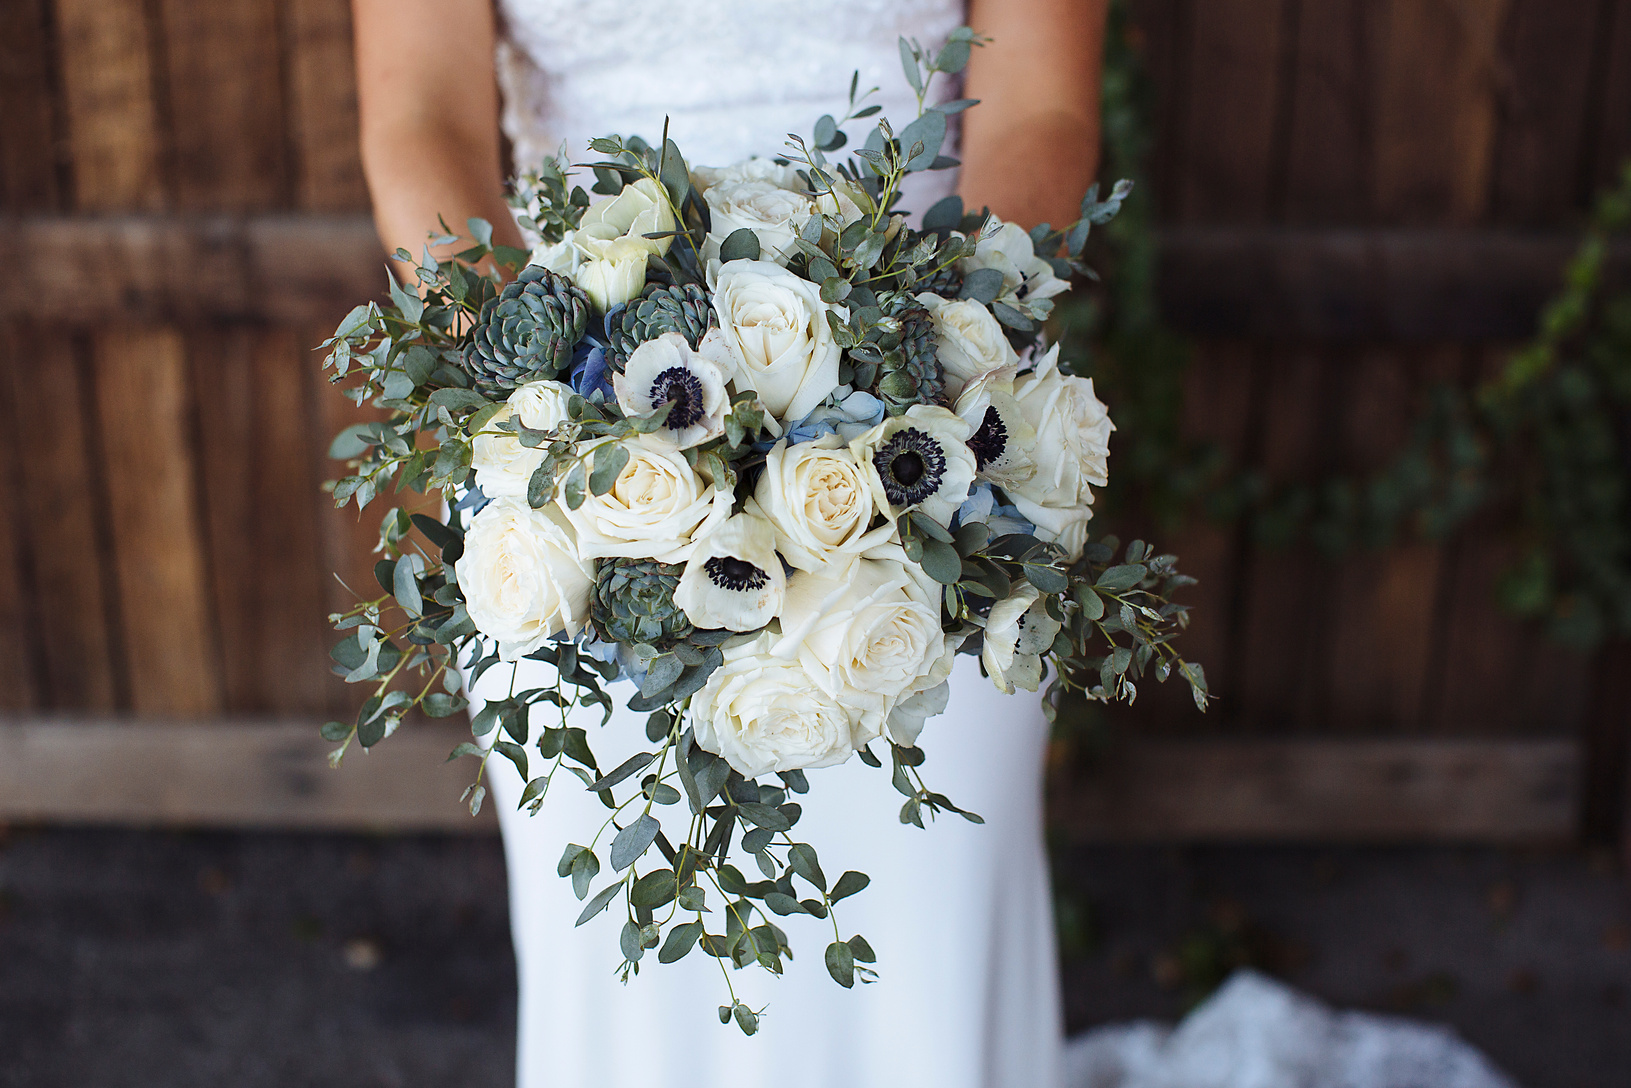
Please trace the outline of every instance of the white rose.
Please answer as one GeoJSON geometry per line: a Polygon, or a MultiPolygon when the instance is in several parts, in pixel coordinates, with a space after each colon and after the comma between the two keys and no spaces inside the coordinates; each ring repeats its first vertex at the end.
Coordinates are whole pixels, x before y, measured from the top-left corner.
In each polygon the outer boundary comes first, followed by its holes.
{"type": "Polygon", "coordinates": [[[718,267],[713,304],[732,363],[732,380],[737,390],[753,389],[768,411],[782,420],[795,421],[808,414],[838,386],[840,350],[826,319],[831,309],[847,320],[847,309],[829,306],[820,300],[819,287],[772,262],[735,260],[718,267]]]}
{"type": "Polygon", "coordinates": [[[724,663],[711,674],[703,687],[692,697],[690,712],[698,745],[725,758],[736,771],[749,779],[768,773],[829,766],[845,762],[856,748],[851,713],[830,696],[799,661],[778,657],[770,651],[778,635],[768,632],[724,649],[724,663]]]}
{"type": "Polygon", "coordinates": [[[1018,356],[1003,333],[1000,323],[983,304],[974,299],[946,299],[930,293],[916,295],[917,300],[929,310],[935,334],[937,357],[945,374],[947,393],[954,398],[961,394],[968,384],[983,379],[1012,380],[1017,373],[1019,363],[1018,356]]]}
{"type": "Polygon", "coordinates": [[[953,515],[967,498],[978,468],[975,454],[966,444],[973,432],[968,422],[940,406],[916,404],[899,416],[888,418],[851,442],[851,450],[866,473],[876,504],[892,521],[910,509],[918,509],[943,526],[949,526],[953,515]]]}
{"type": "Polygon", "coordinates": [[[793,445],[778,443],[770,451],[749,507],[768,519],[775,531],[777,550],[798,570],[820,570],[832,564],[842,566],[871,547],[887,539],[893,530],[888,524],[870,529],[877,512],[864,468],[838,435],[827,435],[812,441],[793,445]]]}
{"type": "Polygon", "coordinates": [[[766,180],[733,180],[721,182],[705,190],[704,199],[710,209],[711,230],[706,241],[704,256],[708,258],[718,257],[721,244],[737,229],[750,229],[760,242],[762,258],[784,265],[797,250],[793,243],[799,228],[812,212],[812,203],[807,197],[766,180]]]}
{"type": "Polygon", "coordinates": [[[960,270],[965,274],[983,268],[996,268],[1003,274],[1003,296],[1015,296],[1022,291],[1025,301],[1038,301],[1052,297],[1070,289],[1068,282],[1056,276],[1049,262],[1035,254],[1028,232],[1016,224],[1003,222],[994,217],[988,221],[977,242],[975,255],[959,262],[960,270]]]}
{"type": "Polygon", "coordinates": [[[644,177],[625,186],[617,196],[596,203],[586,210],[578,227],[558,243],[536,247],[530,262],[571,278],[603,312],[638,295],[645,285],[647,257],[667,253],[673,238],[647,239],[643,234],[673,231],[676,223],[665,191],[655,182],[644,177]]]}
{"type": "Polygon", "coordinates": [[[559,633],[575,637],[585,622],[594,566],[578,554],[571,525],[552,506],[533,511],[524,501],[503,497],[490,503],[475,515],[465,536],[465,551],[454,567],[471,619],[482,634],[497,641],[503,660],[522,658],[559,633]]]}
{"type": "Polygon", "coordinates": [[[1001,691],[1009,694],[1017,687],[1036,692],[1043,674],[1042,656],[1052,645],[1061,625],[1047,614],[1045,600],[1032,585],[1022,584],[1007,598],[993,605],[986,620],[982,661],[989,676],[1001,691]]]}
{"type": "Polygon", "coordinates": [[[1007,490],[1016,509],[1039,529],[1038,537],[1057,541],[1073,560],[1081,554],[1093,499],[1091,487],[1107,484],[1108,437],[1114,429],[1105,405],[1095,397],[1092,380],[1060,374],[1057,367],[1058,345],[1052,346],[1033,373],[1021,376],[1015,383],[1014,396],[1022,415],[1037,433],[1031,457],[1037,471],[1030,479],[1007,490]]]}
{"type": "Polygon", "coordinates": [[[787,190],[798,190],[801,184],[796,168],[790,163],[778,164],[773,159],[754,156],[725,167],[709,167],[701,166],[691,169],[692,184],[705,194],[708,189],[721,183],[747,181],[766,182],[787,190]]]}
{"type": "Polygon", "coordinates": [[[524,446],[515,434],[499,430],[496,425],[513,418],[528,429],[546,431],[556,429],[567,417],[567,405],[573,390],[559,382],[540,380],[528,383],[514,390],[502,407],[472,440],[472,462],[478,487],[488,498],[525,497],[531,477],[543,460],[544,450],[524,446]]]}
{"type": "Polygon", "coordinates": [[[699,629],[757,630],[768,623],[782,610],[788,582],[780,559],[775,552],[775,531],[765,519],[745,512],[732,516],[718,530],[699,540],[674,590],[673,601],[699,629]]]}
{"type": "Polygon", "coordinates": [[[855,742],[862,745],[880,734],[899,700],[937,686],[949,676],[956,652],[956,641],[946,638],[941,625],[943,588],[907,557],[897,544],[878,547],[847,567],[823,573],[798,572],[790,581],[780,619],[781,637],[773,649],[778,656],[799,659],[811,675],[821,678],[825,691],[856,714],[855,742]]]}
{"type": "Polygon", "coordinates": [[[653,559],[667,563],[682,563],[692,554],[694,537],[703,536],[730,516],[733,496],[729,490],[718,490],[695,472],[682,452],[671,443],[648,435],[637,435],[621,442],[630,458],[606,494],[595,496],[586,489],[583,502],[575,511],[567,508],[563,489],[556,500],[576,530],[580,553],[586,558],[620,557],[653,559]]]}
{"type": "Polygon", "coordinates": [[[585,258],[572,273],[574,283],[584,291],[598,311],[605,312],[638,296],[645,287],[648,251],[639,239],[621,238],[602,248],[600,256],[585,258]]]}

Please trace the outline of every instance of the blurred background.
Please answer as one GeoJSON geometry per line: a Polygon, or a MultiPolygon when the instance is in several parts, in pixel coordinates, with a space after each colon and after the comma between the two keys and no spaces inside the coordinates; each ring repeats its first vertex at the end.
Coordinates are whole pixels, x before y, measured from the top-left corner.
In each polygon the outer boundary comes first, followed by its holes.
{"type": "MultiPolygon", "coordinates": [[[[1631,608],[1631,313],[1624,232],[1631,219],[1631,0],[1129,0],[1114,9],[1106,72],[1104,176],[1137,178],[1137,196],[1097,243],[1106,282],[1060,312],[1057,331],[1084,353],[1119,426],[1101,524],[1177,553],[1197,584],[1185,653],[1203,663],[1218,701],[1207,715],[1152,682],[1133,708],[1075,708],[1053,747],[1050,797],[1070,1027],[1182,1013],[1237,966],[1255,966],[1336,1003],[1449,1021],[1529,1088],[1631,1084],[1631,897],[1626,880],[1631,608]]],[[[441,763],[463,727],[420,721],[331,773],[316,727],[357,700],[328,669],[326,613],[350,599],[330,571],[367,585],[378,516],[336,512],[321,491],[329,437],[356,416],[324,379],[315,347],[348,308],[385,284],[357,156],[349,16],[346,0],[8,0],[0,9],[0,813],[0,1084],[508,1085],[515,1020],[503,866],[492,823],[458,807],[465,771],[441,763]]]]}

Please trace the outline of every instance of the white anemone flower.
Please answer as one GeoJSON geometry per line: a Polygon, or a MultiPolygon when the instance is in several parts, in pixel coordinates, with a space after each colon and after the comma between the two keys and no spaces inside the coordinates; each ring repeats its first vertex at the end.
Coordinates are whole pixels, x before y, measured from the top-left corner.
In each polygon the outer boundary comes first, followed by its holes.
{"type": "Polygon", "coordinates": [[[853,441],[850,449],[864,470],[877,505],[893,521],[910,509],[919,509],[944,527],[967,497],[977,470],[976,456],[967,444],[973,430],[968,423],[946,408],[921,404],[911,406],[904,414],[886,419],[853,441]]]}
{"type": "Polygon", "coordinates": [[[1037,431],[1026,418],[1018,402],[1008,389],[971,383],[956,403],[957,414],[974,429],[966,443],[975,455],[979,477],[990,480],[1006,488],[1023,484],[1035,476],[1034,449],[1037,431]]]}
{"type": "Polygon", "coordinates": [[[782,610],[787,586],[783,565],[775,550],[775,531],[765,519],[741,512],[728,519],[719,529],[701,541],[686,564],[672,598],[696,627],[744,632],[762,628],[782,610]]]}
{"type": "Polygon", "coordinates": [[[669,332],[639,345],[628,358],[624,371],[612,377],[618,404],[627,415],[635,417],[650,416],[666,404],[673,402],[665,422],[654,434],[671,440],[679,450],[695,446],[722,435],[729,403],[723,370],[705,355],[694,351],[679,332],[669,332]]]}
{"type": "Polygon", "coordinates": [[[1046,599],[1034,587],[1026,584],[1020,586],[1007,598],[993,605],[986,620],[982,663],[996,686],[1005,693],[1010,693],[1017,687],[1036,692],[1042,679],[1042,656],[1054,642],[1061,625],[1046,612],[1046,599]]]}

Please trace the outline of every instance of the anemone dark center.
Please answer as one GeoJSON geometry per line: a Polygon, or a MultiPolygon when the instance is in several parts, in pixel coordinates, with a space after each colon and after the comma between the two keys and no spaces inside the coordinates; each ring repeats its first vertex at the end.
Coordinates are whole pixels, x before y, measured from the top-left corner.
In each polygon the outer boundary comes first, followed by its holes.
{"type": "Polygon", "coordinates": [[[700,420],[704,413],[704,397],[700,379],[687,368],[675,366],[664,370],[657,374],[652,383],[651,392],[651,403],[658,405],[672,401],[673,405],[666,419],[666,426],[677,431],[691,426],[700,420]]]}
{"type": "Polygon", "coordinates": [[[705,561],[704,570],[712,581],[721,588],[733,591],[751,591],[761,589],[768,581],[768,574],[754,564],[733,556],[714,556],[705,561]]]}
{"type": "Polygon", "coordinates": [[[891,505],[900,507],[916,505],[935,494],[941,486],[946,466],[945,455],[938,442],[924,432],[915,428],[906,428],[896,433],[875,452],[872,460],[882,482],[885,493],[891,505]]]}
{"type": "Polygon", "coordinates": [[[988,464],[1000,460],[1006,448],[1008,438],[1006,428],[995,406],[988,406],[980,428],[969,439],[968,444],[976,457],[978,469],[983,470],[988,464]]]}

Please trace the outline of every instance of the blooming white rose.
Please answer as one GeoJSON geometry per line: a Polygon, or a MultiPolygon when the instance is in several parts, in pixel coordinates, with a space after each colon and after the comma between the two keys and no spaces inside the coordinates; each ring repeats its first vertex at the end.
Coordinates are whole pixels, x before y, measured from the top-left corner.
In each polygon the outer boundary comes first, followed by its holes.
{"type": "Polygon", "coordinates": [[[666,192],[648,177],[626,185],[617,196],[595,203],[585,211],[579,226],[560,242],[535,248],[530,261],[570,278],[603,312],[638,295],[645,285],[646,258],[667,253],[673,237],[649,239],[642,235],[673,231],[676,225],[666,192]]]}
{"type": "Polygon", "coordinates": [[[819,570],[833,564],[842,566],[871,547],[887,539],[893,528],[887,524],[871,529],[877,511],[865,470],[839,435],[828,435],[793,446],[781,441],[770,450],[749,508],[763,515],[774,527],[777,548],[791,566],[803,570],[819,570]]]}
{"type": "Polygon", "coordinates": [[[812,203],[808,197],[767,180],[727,180],[711,186],[704,191],[703,197],[710,210],[711,230],[706,241],[704,257],[718,257],[721,244],[737,229],[751,229],[761,245],[761,258],[785,265],[796,251],[794,241],[799,228],[812,212],[812,203]]]}
{"type": "MultiPolygon", "coordinates": [[[[612,376],[617,402],[627,415],[637,417],[649,416],[664,405],[673,402],[662,426],[652,433],[675,443],[682,450],[724,434],[724,418],[730,405],[721,368],[701,352],[693,350],[683,335],[672,331],[640,344],[629,356],[623,371],[612,376]]],[[[717,330],[710,330],[708,337],[715,337],[717,330]]]]}
{"type": "Polygon", "coordinates": [[[787,583],[782,564],[775,551],[775,531],[765,519],[748,513],[738,513],[706,537],[699,540],[674,590],[673,599],[696,628],[753,631],[769,623],[782,610],[787,583]]]}
{"type": "Polygon", "coordinates": [[[915,297],[930,313],[935,335],[936,353],[946,379],[947,393],[954,398],[960,395],[969,383],[979,380],[1010,381],[1017,375],[1019,359],[1003,332],[1001,325],[984,304],[974,299],[947,299],[931,293],[923,293],[915,297]]]}
{"type": "Polygon", "coordinates": [[[1004,222],[993,217],[989,220],[976,243],[976,254],[960,261],[959,266],[964,275],[982,268],[997,268],[1003,275],[1003,296],[1022,295],[1027,302],[1041,301],[1069,290],[1068,282],[1056,276],[1050,264],[1036,254],[1028,233],[1017,224],[1004,222]]]}
{"type": "Polygon", "coordinates": [[[600,256],[586,257],[572,273],[574,283],[585,292],[597,310],[605,312],[638,296],[645,287],[648,251],[639,239],[621,238],[610,242],[600,250],[600,256]]]}
{"type": "Polygon", "coordinates": [[[596,496],[586,491],[582,504],[575,510],[567,509],[564,492],[556,500],[576,529],[580,553],[586,558],[618,557],[654,559],[666,563],[683,563],[694,550],[694,537],[704,536],[730,516],[733,498],[729,489],[720,490],[697,474],[673,443],[644,434],[621,441],[629,459],[607,494],[596,496]]]}
{"type": "Polygon", "coordinates": [[[695,166],[691,171],[692,185],[705,194],[709,188],[722,183],[746,181],[767,182],[784,189],[796,191],[802,186],[795,167],[790,163],[778,163],[769,158],[752,156],[725,167],[695,166]]]}
{"type": "Polygon", "coordinates": [[[861,745],[881,734],[899,700],[940,685],[950,674],[958,644],[945,636],[941,624],[942,588],[896,545],[886,543],[847,566],[820,573],[798,572],[790,581],[780,619],[781,637],[774,647],[776,656],[799,659],[812,676],[819,678],[826,691],[855,714],[855,742],[861,745]]]}
{"type": "Polygon", "coordinates": [[[810,412],[838,386],[840,350],[826,319],[831,309],[847,320],[847,310],[821,302],[818,286],[770,261],[734,260],[717,268],[713,302],[723,339],[732,359],[732,382],[737,390],[754,389],[767,410],[780,419],[794,422],[810,412]]]}
{"type": "Polygon", "coordinates": [[[910,509],[918,509],[943,526],[948,526],[954,513],[967,498],[978,467],[975,455],[966,443],[973,432],[969,424],[950,410],[934,405],[916,404],[901,415],[888,418],[851,442],[851,449],[866,474],[876,505],[892,521],[910,509]]]}
{"type": "Polygon", "coordinates": [[[537,380],[516,388],[502,407],[472,440],[472,462],[478,487],[488,498],[525,496],[531,477],[543,460],[544,450],[524,446],[515,434],[497,429],[497,425],[512,419],[529,429],[545,431],[556,429],[567,417],[567,407],[572,391],[567,385],[551,380],[537,380]]]}
{"type": "Polygon", "coordinates": [[[490,502],[475,515],[464,538],[464,552],[454,567],[470,618],[482,634],[497,641],[501,658],[510,662],[524,656],[558,634],[577,635],[586,620],[594,566],[578,554],[571,525],[552,507],[534,510],[521,500],[503,497],[490,502]]]}
{"type": "Polygon", "coordinates": [[[1014,397],[1024,418],[1035,429],[1036,437],[1031,458],[1037,470],[1030,480],[1006,490],[1017,510],[1037,527],[1039,538],[1057,541],[1073,560],[1081,555],[1093,499],[1091,485],[1102,486],[1107,483],[1108,440],[1114,428],[1105,405],[1095,397],[1092,380],[1060,374],[1057,367],[1058,345],[1053,345],[1040,362],[1035,372],[1020,377],[1015,384],[1014,397]]]}
{"type": "Polygon", "coordinates": [[[1037,691],[1042,675],[1042,656],[1052,644],[1061,625],[1047,613],[1045,601],[1035,587],[1026,583],[1017,586],[1010,596],[992,606],[986,621],[982,662],[995,685],[1005,693],[1011,693],[1017,686],[1029,691],[1037,691]]]}
{"type": "Polygon", "coordinates": [[[830,696],[799,660],[779,657],[770,651],[778,635],[769,632],[723,649],[724,663],[713,671],[704,685],[692,698],[690,710],[698,746],[724,757],[731,767],[748,779],[769,773],[830,766],[845,762],[855,750],[851,711],[830,696]]]}

